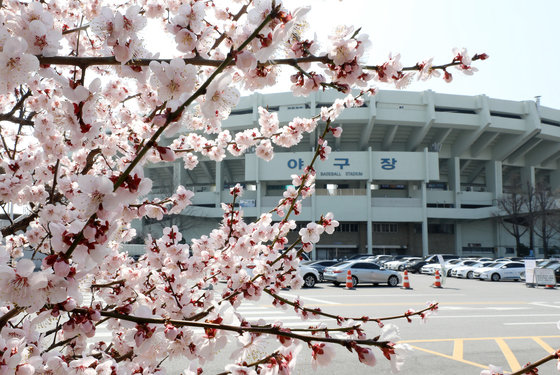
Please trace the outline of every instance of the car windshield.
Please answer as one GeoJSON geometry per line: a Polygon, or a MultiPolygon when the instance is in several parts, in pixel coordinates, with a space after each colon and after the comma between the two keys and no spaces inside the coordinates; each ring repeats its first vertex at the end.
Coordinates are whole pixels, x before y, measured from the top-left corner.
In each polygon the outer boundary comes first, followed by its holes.
{"type": "Polygon", "coordinates": [[[344,266],[350,263],[351,262],[345,261],[341,262],[340,262],[333,265],[332,267],[339,267],[344,266]]]}

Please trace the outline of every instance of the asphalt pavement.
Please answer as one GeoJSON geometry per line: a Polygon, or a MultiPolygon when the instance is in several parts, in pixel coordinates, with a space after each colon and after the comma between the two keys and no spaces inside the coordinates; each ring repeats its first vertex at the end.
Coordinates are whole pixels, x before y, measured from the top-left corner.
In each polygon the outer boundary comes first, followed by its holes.
{"type": "MultiPolygon", "coordinates": [[[[284,291],[283,296],[290,298],[300,297],[307,307],[319,307],[324,311],[343,316],[360,316],[381,317],[401,314],[410,309],[420,310],[431,301],[439,302],[439,311],[425,321],[415,316],[410,324],[401,319],[394,322],[400,329],[400,342],[409,344],[414,350],[408,355],[400,373],[417,375],[430,374],[478,374],[490,364],[501,366],[507,372],[516,370],[549,354],[560,348],[560,330],[557,325],[560,318],[560,289],[528,288],[521,282],[495,282],[446,278],[443,288],[433,288],[434,276],[409,275],[412,291],[398,287],[359,285],[352,291],[326,283],[318,283],[315,288],[284,291]]],[[[292,310],[281,310],[272,306],[270,298],[264,295],[261,300],[243,304],[240,310],[250,319],[263,319],[268,322],[282,321],[286,327],[305,327],[318,321],[301,321],[292,310]]],[[[390,373],[392,368],[381,352],[377,352],[377,366],[373,369],[357,362],[356,355],[341,347],[332,363],[327,368],[321,368],[315,373],[326,374],[352,374],[390,373]]],[[[301,352],[296,374],[312,374],[309,348],[304,348],[301,352]]],[[[223,371],[223,364],[229,355],[225,350],[210,364],[205,367],[205,373],[211,374],[223,371]]],[[[540,367],[539,374],[558,374],[554,361],[540,367]]],[[[365,330],[374,337],[381,332],[375,323],[368,323],[365,330]]],[[[168,368],[172,374],[182,366],[177,362],[170,362],[168,368]]],[[[254,357],[266,352],[274,346],[261,348],[254,357]]],[[[330,326],[336,326],[336,322],[320,319],[330,326]]]]}

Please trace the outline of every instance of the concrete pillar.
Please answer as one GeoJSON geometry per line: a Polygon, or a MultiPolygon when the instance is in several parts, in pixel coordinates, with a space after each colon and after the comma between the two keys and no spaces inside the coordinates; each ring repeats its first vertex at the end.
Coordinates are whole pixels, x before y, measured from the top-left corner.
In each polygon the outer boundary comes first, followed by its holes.
{"type": "Polygon", "coordinates": [[[448,180],[449,190],[454,191],[454,200],[455,198],[454,204],[456,208],[461,208],[461,201],[462,195],[461,191],[460,170],[460,157],[453,157],[448,160],[448,180]]]}
{"type": "Polygon", "coordinates": [[[372,193],[371,189],[372,181],[372,148],[368,146],[368,167],[367,171],[368,175],[368,179],[366,182],[366,192],[367,212],[366,216],[367,224],[366,226],[367,230],[367,254],[373,254],[373,241],[372,234],[373,230],[372,225],[372,193]]]}
{"type": "Polygon", "coordinates": [[[551,191],[555,192],[560,190],[560,169],[557,167],[558,168],[550,172],[550,183],[551,191]]]}
{"type": "Polygon", "coordinates": [[[494,199],[500,199],[503,193],[502,163],[503,162],[491,160],[485,163],[486,185],[487,191],[492,192],[494,199]]]}
{"type": "Polygon", "coordinates": [[[215,174],[215,205],[216,209],[221,207],[222,197],[223,183],[223,179],[222,162],[216,162],[215,165],[216,165],[215,174]]]}
{"type": "Polygon", "coordinates": [[[535,167],[531,166],[521,167],[521,185],[522,190],[526,192],[530,186],[534,188],[536,184],[535,177],[535,167]]]}
{"type": "Polygon", "coordinates": [[[257,217],[259,217],[262,212],[262,203],[263,189],[263,185],[261,181],[257,181],[256,184],[256,201],[257,217]]]}
{"type": "Polygon", "coordinates": [[[372,243],[373,242],[372,235],[372,204],[371,189],[372,179],[366,181],[366,186],[367,208],[366,206],[367,214],[367,254],[373,254],[373,250],[372,243]]]}
{"type": "Polygon", "coordinates": [[[455,253],[460,256],[462,256],[462,224],[456,220],[455,225],[455,249],[456,249],[455,253]]]}
{"type": "Polygon", "coordinates": [[[426,257],[429,253],[428,230],[427,206],[427,198],[426,185],[426,181],[422,181],[421,185],[422,191],[422,255],[426,257]]]}
{"type": "Polygon", "coordinates": [[[177,189],[179,185],[183,185],[185,183],[184,174],[185,172],[184,167],[181,162],[174,162],[173,165],[173,191],[174,193],[177,189]]]}

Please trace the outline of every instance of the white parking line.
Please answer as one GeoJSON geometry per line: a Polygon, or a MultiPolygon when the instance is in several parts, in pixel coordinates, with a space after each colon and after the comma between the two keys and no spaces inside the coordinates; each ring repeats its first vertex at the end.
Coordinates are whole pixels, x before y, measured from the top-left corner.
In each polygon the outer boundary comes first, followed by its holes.
{"type": "Polygon", "coordinates": [[[502,323],[505,325],[557,325],[558,322],[557,321],[555,322],[525,322],[507,323],[502,323]]]}
{"type": "Polygon", "coordinates": [[[282,296],[288,297],[295,298],[299,297],[300,299],[307,300],[324,304],[336,305],[340,305],[340,303],[330,301],[319,299],[309,297],[305,296],[298,296],[290,293],[282,292],[280,293],[278,293],[282,296]]]}
{"type": "MultiPolygon", "coordinates": [[[[418,297],[429,297],[434,298],[437,296],[433,294],[411,293],[403,291],[403,293],[393,294],[355,294],[353,290],[352,292],[338,294],[336,295],[322,295],[322,297],[333,298],[342,298],[346,297],[351,298],[374,297],[372,298],[394,297],[405,298],[409,297],[413,298],[418,297]]],[[[454,294],[448,293],[450,294],[437,294],[438,298],[442,296],[454,296],[452,297],[461,296],[465,296],[465,294],[457,293],[452,293],[454,294]]]]}
{"type": "Polygon", "coordinates": [[[486,307],[475,307],[453,306],[449,306],[446,305],[438,307],[438,310],[451,310],[456,311],[461,310],[465,311],[466,310],[475,310],[473,311],[479,310],[477,311],[484,310],[507,311],[514,310],[528,310],[532,308],[528,307],[494,307],[490,306],[486,307]]]}
{"type": "Polygon", "coordinates": [[[512,314],[490,315],[483,314],[471,315],[444,315],[434,314],[436,315],[431,315],[429,319],[452,318],[458,318],[462,319],[467,318],[497,318],[520,317],[539,317],[537,316],[546,317],[558,317],[558,314],[512,314]]]}
{"type": "Polygon", "coordinates": [[[540,302],[531,302],[530,304],[538,306],[546,307],[559,308],[560,308],[560,305],[551,305],[546,303],[540,302]]]}

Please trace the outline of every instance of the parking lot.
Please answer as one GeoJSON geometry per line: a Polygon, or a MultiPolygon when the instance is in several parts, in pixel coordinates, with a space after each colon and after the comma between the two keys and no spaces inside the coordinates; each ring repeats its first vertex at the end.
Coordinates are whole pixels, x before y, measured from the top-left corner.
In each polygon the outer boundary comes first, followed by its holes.
{"type": "MultiPolygon", "coordinates": [[[[410,324],[401,319],[393,323],[400,327],[400,342],[409,344],[414,350],[408,355],[401,374],[479,374],[480,370],[491,364],[500,366],[507,372],[518,369],[547,355],[560,347],[560,331],[557,326],[560,316],[560,293],[559,289],[527,288],[523,282],[506,281],[500,282],[447,278],[442,288],[433,288],[434,276],[415,274],[409,276],[412,289],[406,290],[399,287],[359,285],[351,291],[328,283],[319,283],[313,288],[283,291],[282,296],[289,298],[300,297],[306,307],[319,307],[324,311],[343,316],[360,316],[381,317],[401,314],[410,309],[418,310],[426,306],[427,301],[438,301],[440,310],[424,322],[416,316],[410,324]]],[[[268,322],[281,321],[288,327],[302,327],[318,323],[313,320],[302,322],[292,310],[280,310],[273,307],[270,299],[264,296],[260,301],[242,305],[241,310],[249,319],[264,319],[268,322]]],[[[357,374],[371,373],[371,369],[357,362],[355,355],[340,347],[336,358],[325,373],[334,374],[344,374],[351,371],[357,374]]],[[[312,373],[309,349],[303,348],[298,366],[298,374],[312,373]]],[[[390,373],[390,365],[379,351],[377,356],[378,362],[375,371],[379,373],[390,373]]],[[[540,367],[540,374],[556,373],[556,363],[550,362],[540,367]]],[[[373,336],[380,333],[376,323],[368,323],[365,330],[373,336]]],[[[337,323],[322,319],[333,328],[337,323]]]]}
{"type": "MultiPolygon", "coordinates": [[[[401,331],[401,342],[410,344],[414,350],[401,373],[460,374],[477,373],[489,364],[499,365],[506,371],[517,370],[527,363],[536,361],[560,347],[560,330],[556,327],[560,316],[560,295],[558,289],[527,288],[524,283],[511,281],[497,282],[448,278],[441,289],[433,288],[434,276],[415,274],[409,276],[412,290],[382,286],[358,285],[353,291],[335,287],[330,284],[318,284],[315,290],[302,290],[298,292],[303,300],[311,304],[316,300],[321,308],[340,314],[364,314],[377,317],[399,314],[410,308],[418,310],[425,306],[427,301],[437,301],[440,305],[438,313],[430,318],[425,324],[416,319],[410,324],[403,321],[397,321],[401,331]]],[[[543,366],[540,373],[546,374],[555,369],[555,362],[543,366]]],[[[390,367],[381,358],[378,365],[390,367]]],[[[375,332],[378,328],[370,328],[375,332]]],[[[350,360],[346,365],[352,365],[350,360]]]]}

